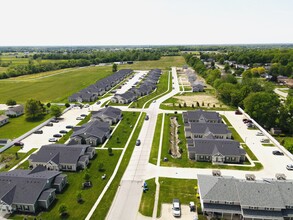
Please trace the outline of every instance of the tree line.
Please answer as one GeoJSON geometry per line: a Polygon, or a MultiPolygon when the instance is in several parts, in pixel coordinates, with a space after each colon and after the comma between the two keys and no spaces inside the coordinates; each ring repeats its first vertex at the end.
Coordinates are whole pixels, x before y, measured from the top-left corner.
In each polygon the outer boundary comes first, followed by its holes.
{"type": "Polygon", "coordinates": [[[213,86],[216,90],[217,97],[227,105],[235,107],[239,106],[245,109],[246,112],[263,126],[268,129],[275,126],[280,127],[284,132],[293,133],[293,95],[292,88],[290,91],[286,101],[281,102],[278,96],[273,91],[274,87],[273,83],[265,81],[260,79],[247,77],[242,79],[242,82],[238,82],[234,75],[228,74],[222,76],[220,71],[217,69],[207,69],[201,60],[191,54],[185,54],[184,57],[188,65],[192,67],[196,72],[205,78],[207,83],[213,86]]]}
{"type": "Polygon", "coordinates": [[[33,55],[33,59],[39,61],[43,59],[47,59],[60,60],[60,61],[44,63],[40,62],[32,62],[32,60],[29,60],[28,64],[14,65],[10,66],[5,72],[0,75],[0,79],[2,79],[24,75],[26,75],[56,70],[67,68],[89,66],[93,64],[95,65],[100,63],[104,63],[120,61],[134,61],[153,60],[157,60],[161,58],[161,54],[157,52],[142,51],[134,50],[128,51],[121,51],[115,52],[109,51],[101,52],[103,51],[96,52],[92,54],[82,53],[42,53],[33,55]]]}

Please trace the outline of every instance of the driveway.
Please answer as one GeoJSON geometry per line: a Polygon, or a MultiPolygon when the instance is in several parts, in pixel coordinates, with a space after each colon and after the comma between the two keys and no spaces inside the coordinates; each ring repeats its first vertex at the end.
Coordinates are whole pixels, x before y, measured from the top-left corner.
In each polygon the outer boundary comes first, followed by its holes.
{"type": "Polygon", "coordinates": [[[162,216],[157,219],[162,220],[170,220],[174,219],[179,220],[177,219],[186,220],[193,220],[195,216],[197,216],[198,215],[194,212],[190,212],[190,209],[188,205],[181,205],[181,217],[174,217],[172,211],[172,204],[162,204],[161,215],[162,216]]]}

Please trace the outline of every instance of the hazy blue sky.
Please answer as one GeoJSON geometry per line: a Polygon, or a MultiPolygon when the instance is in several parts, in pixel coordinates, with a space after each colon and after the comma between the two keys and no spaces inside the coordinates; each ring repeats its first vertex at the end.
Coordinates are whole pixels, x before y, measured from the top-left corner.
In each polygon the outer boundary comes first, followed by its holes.
{"type": "Polygon", "coordinates": [[[225,44],[248,43],[293,43],[293,0],[102,0],[8,0],[1,2],[0,18],[1,22],[0,37],[0,46],[13,45],[137,45],[160,44],[225,44]]]}

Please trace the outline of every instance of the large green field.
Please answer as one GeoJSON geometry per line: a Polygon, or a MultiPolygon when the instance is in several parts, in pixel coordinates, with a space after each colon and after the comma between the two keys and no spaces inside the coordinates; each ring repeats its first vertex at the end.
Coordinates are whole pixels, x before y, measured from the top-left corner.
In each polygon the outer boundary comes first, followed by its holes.
{"type": "MultiPolygon", "coordinates": [[[[42,78],[30,79],[30,75],[7,80],[0,80],[0,103],[4,103],[10,98],[15,100],[20,103],[25,103],[27,99],[32,98],[39,100],[43,102],[49,102],[53,101],[58,102],[66,102],[67,97],[80,90],[92,84],[96,81],[110,75],[111,73],[111,67],[98,67],[76,68],[69,71],[58,70],[63,73],[47,76],[42,78]]],[[[58,73],[58,71],[53,72],[58,73]]]]}
{"type": "Polygon", "coordinates": [[[122,65],[118,67],[121,68],[129,68],[139,70],[146,70],[158,68],[164,70],[171,70],[169,69],[173,66],[182,67],[185,63],[186,65],[184,58],[181,56],[166,56],[168,57],[163,57],[159,60],[153,61],[138,61],[133,64],[129,65],[122,65]]]}
{"type": "MultiPolygon", "coordinates": [[[[44,102],[66,102],[68,97],[74,93],[92,84],[96,81],[110,75],[112,68],[111,66],[100,66],[96,67],[76,68],[59,70],[36,74],[23,76],[2,80],[0,80],[0,103],[5,103],[9,99],[14,99],[20,103],[25,103],[27,99],[34,98],[44,102]]],[[[176,57],[163,57],[157,61],[140,61],[130,65],[123,65],[119,66],[119,69],[129,68],[136,69],[153,69],[155,68],[168,69],[172,66],[181,66],[185,63],[183,57],[178,56],[176,57]]],[[[6,59],[2,58],[2,62],[6,59]]],[[[20,59],[19,57],[14,59],[20,59]]]]}

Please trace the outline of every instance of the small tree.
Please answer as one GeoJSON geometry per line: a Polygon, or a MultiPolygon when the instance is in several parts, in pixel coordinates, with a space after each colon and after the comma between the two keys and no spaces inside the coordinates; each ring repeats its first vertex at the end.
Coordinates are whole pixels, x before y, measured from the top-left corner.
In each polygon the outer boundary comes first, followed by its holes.
{"type": "Polygon", "coordinates": [[[195,108],[194,104],[192,104],[192,108],[195,108]]]}
{"type": "Polygon", "coordinates": [[[61,204],[59,207],[59,212],[61,216],[67,215],[67,206],[65,204],[61,204]]]}
{"type": "Polygon", "coordinates": [[[90,179],[90,175],[87,170],[86,173],[84,175],[84,180],[88,182],[90,179]]]}
{"type": "Polygon", "coordinates": [[[17,104],[15,100],[9,99],[8,101],[7,99],[6,105],[11,106],[13,106],[17,104]]]}
{"type": "Polygon", "coordinates": [[[205,105],[203,100],[202,102],[202,106],[204,106],[205,105]]]}
{"type": "Polygon", "coordinates": [[[200,105],[198,101],[197,102],[197,107],[200,107],[200,105]]]}
{"type": "Polygon", "coordinates": [[[187,105],[185,101],[183,105],[185,107],[187,107],[187,105]]]}
{"type": "Polygon", "coordinates": [[[51,115],[55,117],[56,118],[61,116],[62,115],[61,108],[60,107],[56,105],[52,105],[50,109],[51,113],[51,115]]]}
{"type": "Polygon", "coordinates": [[[20,159],[19,158],[17,151],[15,154],[16,160],[20,159]]]}
{"type": "Polygon", "coordinates": [[[113,155],[113,151],[111,147],[109,147],[108,149],[108,153],[111,157],[113,155]]]}
{"type": "Polygon", "coordinates": [[[99,171],[102,172],[104,171],[104,164],[103,163],[99,163],[99,171]]]}
{"type": "Polygon", "coordinates": [[[214,103],[213,105],[214,109],[216,107],[214,103]]]}
{"type": "Polygon", "coordinates": [[[181,103],[179,103],[179,108],[182,108],[181,103]]]}
{"type": "Polygon", "coordinates": [[[31,99],[27,101],[25,107],[25,113],[27,118],[31,119],[35,119],[41,117],[43,114],[43,107],[41,102],[33,99],[31,99]]]}
{"type": "Polygon", "coordinates": [[[114,63],[112,67],[112,72],[116,72],[117,70],[117,66],[118,68],[117,64],[114,63]]]}
{"type": "MultiPolygon", "coordinates": [[[[120,140],[118,136],[116,139],[116,143],[120,143],[120,140]]],[[[108,147],[108,149],[109,149],[109,148],[108,147]]]]}
{"type": "Polygon", "coordinates": [[[67,108],[71,106],[70,105],[69,103],[65,103],[65,107],[67,108]]]}
{"type": "Polygon", "coordinates": [[[51,103],[47,103],[46,105],[48,109],[49,108],[51,107],[51,103]]]}
{"type": "Polygon", "coordinates": [[[76,196],[77,202],[80,203],[83,201],[82,197],[82,193],[79,191],[76,196]]]}

